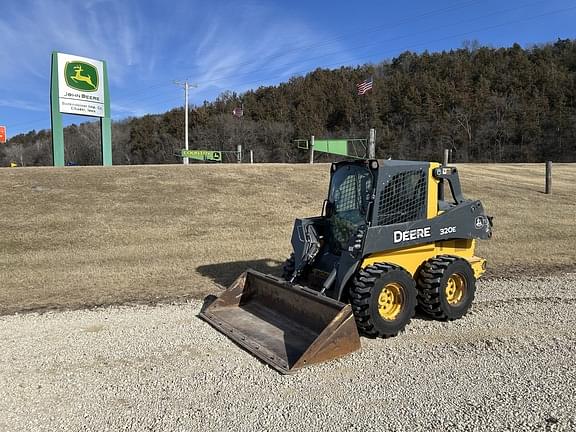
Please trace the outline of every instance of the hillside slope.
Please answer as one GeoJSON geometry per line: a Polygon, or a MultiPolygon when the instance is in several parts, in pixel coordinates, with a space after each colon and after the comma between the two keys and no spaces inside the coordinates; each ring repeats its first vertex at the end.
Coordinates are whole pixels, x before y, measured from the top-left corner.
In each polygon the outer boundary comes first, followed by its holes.
{"type": "MultiPolygon", "coordinates": [[[[267,272],[278,272],[280,264],[290,252],[290,235],[294,217],[318,215],[327,189],[329,165],[225,165],[92,167],[0,169],[0,188],[2,192],[0,251],[0,314],[29,310],[66,307],[71,308],[118,303],[171,301],[190,297],[199,298],[219,290],[219,285],[227,285],[248,266],[267,272]]],[[[491,276],[511,276],[528,273],[534,275],[574,269],[576,229],[574,222],[576,187],[573,164],[554,165],[554,195],[543,195],[544,165],[523,165],[462,165],[460,169],[465,195],[482,200],[495,221],[495,238],[479,245],[479,254],[488,258],[491,276]]]]}
{"type": "MultiPolygon", "coordinates": [[[[285,162],[306,161],[307,154],[297,148],[293,140],[310,138],[367,138],[370,128],[376,128],[376,153],[401,159],[432,158],[446,148],[454,149],[454,160],[460,162],[576,162],[576,40],[567,39],[525,48],[515,43],[507,49],[469,45],[461,49],[439,52],[405,52],[392,59],[377,64],[333,69],[318,69],[274,86],[264,86],[240,94],[224,92],[214,100],[192,108],[189,117],[189,135],[192,148],[233,151],[242,143],[244,150],[253,150],[256,162],[285,162]],[[361,96],[357,95],[356,84],[371,76],[374,83],[372,90],[361,96]],[[239,105],[244,108],[241,121],[231,114],[239,105]]],[[[178,163],[184,135],[184,108],[175,108],[165,113],[114,121],[112,127],[114,164],[178,163]]],[[[0,166],[6,166],[12,161],[28,166],[51,165],[50,130],[41,130],[11,137],[7,146],[0,146],[0,166]]],[[[100,165],[100,127],[95,123],[65,127],[66,160],[81,165],[100,165]]]]}

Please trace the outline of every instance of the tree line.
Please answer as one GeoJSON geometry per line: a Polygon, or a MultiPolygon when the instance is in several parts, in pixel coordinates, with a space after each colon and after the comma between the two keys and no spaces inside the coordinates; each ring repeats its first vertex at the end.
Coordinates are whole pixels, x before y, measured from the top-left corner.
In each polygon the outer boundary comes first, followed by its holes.
{"type": "MultiPolygon", "coordinates": [[[[456,162],[537,162],[547,160],[562,162],[576,162],[576,40],[559,40],[553,43],[524,48],[516,44],[507,48],[494,48],[466,42],[461,49],[434,53],[404,52],[396,58],[381,63],[335,69],[319,69],[275,86],[260,87],[242,94],[224,92],[214,100],[191,108],[189,112],[190,148],[232,151],[241,143],[244,150],[253,150],[255,162],[297,162],[307,160],[307,152],[294,145],[294,139],[306,139],[313,135],[319,138],[367,138],[370,127],[377,130],[376,140],[377,156],[402,159],[439,160],[445,147],[451,149],[456,162]],[[372,77],[374,87],[364,95],[357,95],[355,84],[372,77]],[[231,114],[234,109],[242,105],[244,115],[239,118],[231,114]]],[[[178,163],[184,135],[184,108],[175,108],[163,114],[113,121],[113,164],[178,163]]],[[[4,166],[11,161],[26,165],[51,165],[50,131],[42,130],[14,136],[0,150],[0,163],[4,166]]],[[[65,128],[66,161],[84,165],[101,163],[98,124],[91,122],[65,128]]]]}

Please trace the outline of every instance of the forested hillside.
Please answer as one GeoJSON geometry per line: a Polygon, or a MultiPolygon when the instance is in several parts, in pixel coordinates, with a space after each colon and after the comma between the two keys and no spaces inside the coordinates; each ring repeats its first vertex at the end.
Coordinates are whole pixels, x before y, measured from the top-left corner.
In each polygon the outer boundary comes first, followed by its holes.
{"type": "MultiPolygon", "coordinates": [[[[555,43],[524,49],[518,45],[497,49],[469,44],[464,48],[448,52],[418,54],[407,52],[392,60],[378,64],[329,70],[319,69],[276,86],[259,88],[243,94],[223,93],[215,100],[190,109],[190,149],[234,150],[239,143],[247,150],[253,150],[256,162],[290,162],[306,159],[306,153],[294,146],[293,139],[305,139],[312,135],[323,137],[366,138],[370,127],[377,129],[377,157],[422,159],[439,159],[442,148],[452,148],[455,161],[497,162],[576,161],[576,41],[560,40],[555,43]],[[360,97],[356,92],[356,84],[373,76],[374,88],[360,97]],[[232,116],[233,109],[243,105],[244,117],[232,116]]],[[[113,122],[113,159],[115,164],[172,163],[179,161],[178,152],[183,147],[184,115],[182,107],[160,115],[150,115],[113,122]]],[[[32,132],[10,138],[8,145],[0,146],[0,162],[4,166],[12,160],[25,165],[51,165],[50,131],[32,132]]],[[[66,159],[79,164],[99,164],[99,129],[94,122],[65,129],[66,159]]]]}

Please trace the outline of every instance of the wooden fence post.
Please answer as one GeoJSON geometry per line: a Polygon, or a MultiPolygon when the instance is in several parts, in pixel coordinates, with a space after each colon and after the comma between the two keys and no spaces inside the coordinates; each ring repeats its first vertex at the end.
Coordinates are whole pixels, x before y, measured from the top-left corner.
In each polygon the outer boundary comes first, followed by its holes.
{"type": "Polygon", "coordinates": [[[448,165],[449,161],[450,151],[449,149],[444,149],[443,158],[443,164],[444,166],[448,165]]]}
{"type": "Polygon", "coordinates": [[[546,165],[546,172],[545,176],[546,178],[545,189],[545,193],[547,194],[551,194],[552,192],[552,162],[547,160],[546,165]]]}

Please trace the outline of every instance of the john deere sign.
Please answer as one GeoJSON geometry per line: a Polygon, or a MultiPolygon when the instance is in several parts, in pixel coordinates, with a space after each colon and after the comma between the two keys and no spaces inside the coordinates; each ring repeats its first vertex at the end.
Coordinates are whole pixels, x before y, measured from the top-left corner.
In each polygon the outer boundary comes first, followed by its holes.
{"type": "Polygon", "coordinates": [[[64,166],[64,145],[62,123],[62,114],[74,114],[101,118],[102,154],[103,165],[112,165],[110,111],[110,102],[108,94],[108,83],[105,62],[73,55],[54,52],[52,56],[52,69],[51,92],[53,150],[55,166],[64,166]]]}
{"type": "Polygon", "coordinates": [[[61,113],[85,115],[100,117],[105,117],[105,110],[104,89],[100,82],[100,78],[104,73],[104,62],[66,54],[57,53],[58,71],[58,84],[59,108],[61,113]]]}

